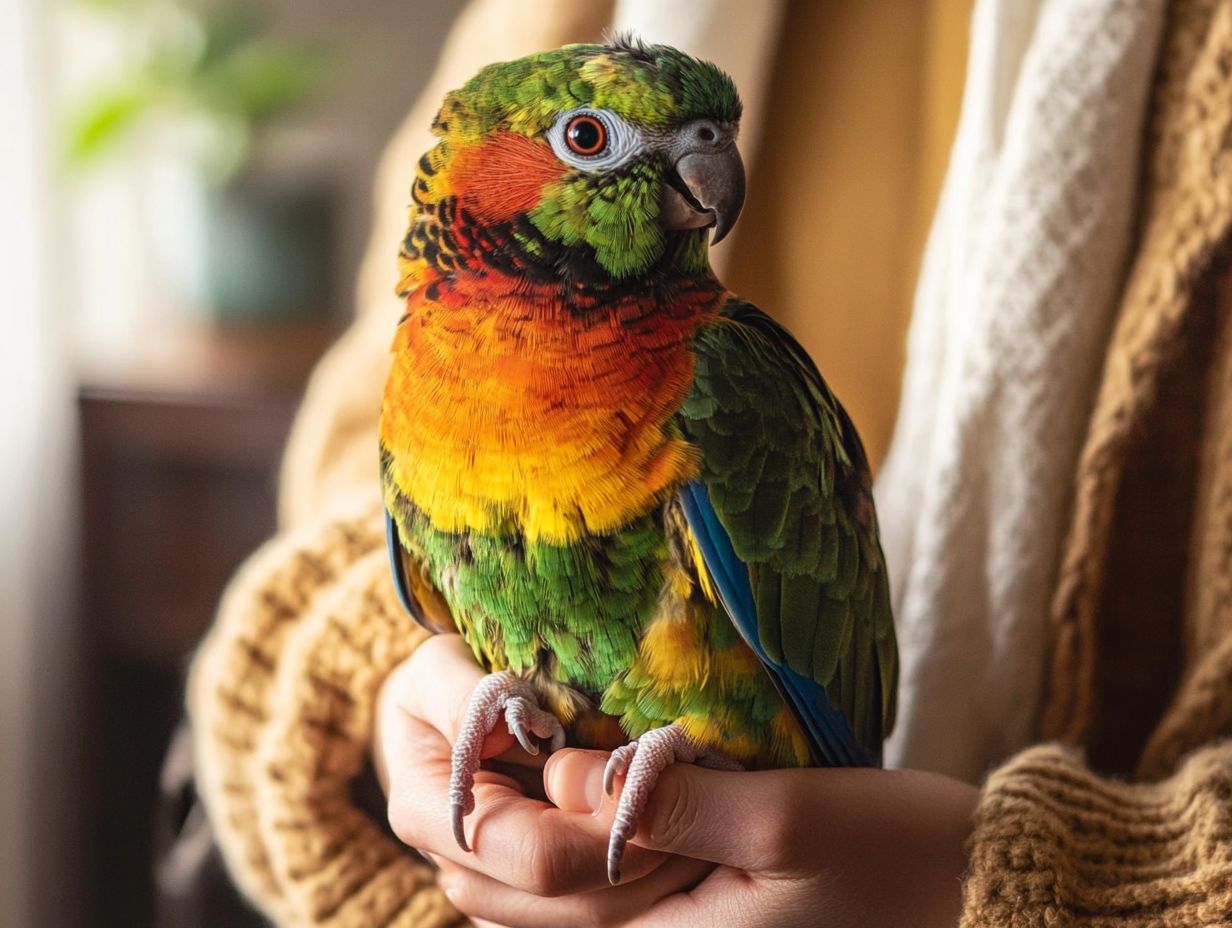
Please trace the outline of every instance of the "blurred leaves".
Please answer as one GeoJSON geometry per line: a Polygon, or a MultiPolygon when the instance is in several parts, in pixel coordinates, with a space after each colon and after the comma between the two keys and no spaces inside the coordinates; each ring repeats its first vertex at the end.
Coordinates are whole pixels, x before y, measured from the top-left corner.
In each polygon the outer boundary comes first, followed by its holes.
{"type": "Polygon", "coordinates": [[[70,166],[79,166],[89,162],[113,140],[124,135],[150,103],[149,95],[144,88],[117,84],[101,91],[79,110],[72,119],[69,127],[67,157],[70,166]]]}
{"type": "Polygon", "coordinates": [[[220,182],[233,175],[245,161],[254,132],[317,95],[334,70],[335,55],[321,43],[281,41],[265,35],[267,23],[251,3],[198,12],[168,0],[76,0],[80,4],[123,17],[137,38],[129,66],[83,98],[71,109],[66,132],[66,160],[71,168],[85,168],[151,124],[171,124],[192,140],[205,170],[220,182]]]}

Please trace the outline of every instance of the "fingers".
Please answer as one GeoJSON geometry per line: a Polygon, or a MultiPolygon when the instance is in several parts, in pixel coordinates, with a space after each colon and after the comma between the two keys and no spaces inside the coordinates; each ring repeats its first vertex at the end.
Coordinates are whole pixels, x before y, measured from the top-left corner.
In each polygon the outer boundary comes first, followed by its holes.
{"type": "MultiPolygon", "coordinates": [[[[472,854],[463,853],[453,839],[443,775],[440,788],[420,774],[414,796],[391,796],[391,824],[399,838],[411,846],[431,848],[438,857],[473,869],[519,889],[543,897],[597,889],[607,884],[603,852],[608,829],[608,821],[586,813],[567,812],[524,796],[505,781],[478,778],[475,786],[476,810],[467,820],[472,854]]],[[[658,865],[663,855],[642,849],[639,854],[630,856],[627,867],[632,878],[643,876],[658,865]]]]}
{"type": "Polygon", "coordinates": [[[605,798],[604,773],[609,755],[605,752],[575,749],[565,749],[555,753],[548,759],[543,771],[544,786],[549,799],[559,808],[566,811],[593,812],[600,808],[605,798]]]}
{"type": "Polygon", "coordinates": [[[518,890],[480,873],[448,863],[443,865],[438,880],[454,905],[471,917],[514,928],[551,925],[566,925],[578,928],[593,926],[622,925],[649,909],[671,894],[686,891],[703,879],[712,866],[700,861],[677,858],[667,862],[645,878],[618,886],[553,898],[544,898],[518,890]]]}
{"type": "MultiPolygon", "coordinates": [[[[486,675],[475,661],[473,653],[459,635],[434,635],[420,645],[408,660],[395,669],[385,684],[380,698],[381,704],[390,704],[415,717],[424,720],[444,736],[450,745],[456,743],[473,691],[486,675]]],[[[482,759],[505,755],[515,748],[515,739],[502,724],[485,738],[481,753],[482,759]]],[[[543,759],[533,760],[524,752],[517,750],[506,759],[516,762],[526,761],[530,766],[542,766],[543,759]]]]}
{"type": "MultiPolygon", "coordinates": [[[[386,762],[389,773],[389,821],[396,835],[406,844],[429,851],[439,859],[466,866],[522,890],[546,897],[607,886],[603,851],[611,818],[565,811],[526,797],[510,778],[483,770],[477,775],[475,788],[476,810],[466,821],[474,854],[463,853],[453,839],[447,792],[450,772],[449,747],[441,734],[424,722],[398,710],[395,718],[382,722],[386,762]]],[[[660,863],[664,855],[642,849],[628,857],[627,869],[631,878],[643,877],[660,863]]]]}
{"type": "MultiPolygon", "coordinates": [[[[799,819],[814,803],[806,797],[818,791],[818,781],[806,781],[803,771],[777,771],[752,774],[721,771],[678,763],[667,769],[652,792],[629,851],[634,852],[634,845],[713,862],[749,872],[780,870],[790,861],[793,847],[799,836],[799,819]]],[[[562,810],[583,812],[600,810],[609,814],[621,794],[608,798],[604,783],[609,753],[568,748],[550,756],[543,772],[544,788],[550,801],[562,810]]]]}
{"type": "MultiPolygon", "coordinates": [[[[665,769],[651,793],[630,848],[634,845],[708,861],[751,872],[773,869],[787,854],[795,822],[808,804],[800,771],[770,771],[751,773],[710,770],[689,764],[674,764],[665,769]]],[[[544,769],[544,784],[548,797],[562,810],[593,811],[615,803],[605,798],[604,775],[608,754],[593,751],[565,750],[552,756],[544,769]]]]}
{"type": "Polygon", "coordinates": [[[767,872],[779,867],[788,851],[795,823],[806,804],[797,770],[748,772],[717,771],[686,764],[676,764],[664,770],[649,800],[631,844],[718,863],[747,872],[767,872]]]}
{"type": "Polygon", "coordinates": [[[410,713],[429,722],[452,744],[457,740],[472,693],[486,675],[476,661],[473,653],[459,635],[435,635],[424,642],[396,671],[391,684],[394,688],[396,701],[410,713]]]}
{"type": "Polygon", "coordinates": [[[813,925],[822,923],[821,916],[825,903],[821,894],[814,891],[800,904],[785,906],[780,898],[786,894],[771,881],[759,881],[742,871],[719,866],[715,868],[693,891],[673,893],[662,898],[657,904],[623,924],[623,928],[693,928],[704,925],[721,925],[725,928],[758,928],[765,925],[813,925]]]}
{"type": "MultiPolygon", "coordinates": [[[[389,800],[389,821],[396,835],[408,845],[424,849],[443,861],[463,865],[520,890],[548,897],[606,886],[603,852],[609,822],[593,815],[567,812],[526,797],[513,779],[482,770],[475,778],[476,811],[466,819],[474,854],[462,852],[454,839],[449,811],[450,737],[456,737],[471,691],[483,676],[463,643],[450,636],[439,636],[424,643],[395,673],[382,694],[376,752],[389,800]]],[[[664,855],[642,849],[627,861],[630,877],[644,876],[660,863],[664,855]]],[[[503,748],[513,747],[513,737],[503,732],[503,748]]],[[[492,737],[485,744],[485,755],[493,754],[492,737]]]]}

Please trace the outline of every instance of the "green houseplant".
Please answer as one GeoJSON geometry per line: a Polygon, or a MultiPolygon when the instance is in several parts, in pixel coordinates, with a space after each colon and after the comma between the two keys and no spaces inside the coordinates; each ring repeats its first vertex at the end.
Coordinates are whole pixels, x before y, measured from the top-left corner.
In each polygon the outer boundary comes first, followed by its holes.
{"type": "Polygon", "coordinates": [[[65,136],[66,164],[73,171],[88,170],[111,157],[134,156],[139,148],[172,138],[182,160],[190,165],[199,184],[201,229],[193,238],[198,244],[198,270],[178,277],[194,279],[185,298],[205,306],[221,321],[264,321],[321,309],[328,298],[332,245],[333,207],[331,192],[318,180],[253,170],[255,143],[269,128],[320,94],[333,70],[333,56],[323,44],[272,38],[258,5],[189,3],[184,0],[73,0],[121,22],[125,38],[124,64],[70,106],[65,136]]]}

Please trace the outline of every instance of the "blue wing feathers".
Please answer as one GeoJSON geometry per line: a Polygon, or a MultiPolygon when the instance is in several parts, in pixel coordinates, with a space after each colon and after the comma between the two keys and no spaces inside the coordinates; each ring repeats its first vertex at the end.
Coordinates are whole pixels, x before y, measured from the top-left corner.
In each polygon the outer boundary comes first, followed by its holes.
{"type": "MultiPolygon", "coordinates": [[[[681,500],[690,527],[698,539],[708,569],[725,606],[739,629],[738,615],[747,616],[755,621],[755,607],[747,567],[736,554],[728,535],[711,504],[706,486],[697,482],[692,482],[683,487],[681,500]]],[[[747,629],[740,629],[743,635],[747,633],[747,629]]]]}
{"type": "Polygon", "coordinates": [[[407,612],[420,624],[424,624],[419,611],[412,605],[409,589],[409,584],[402,555],[402,550],[399,532],[396,524],[390,512],[386,509],[384,514],[386,531],[387,547],[396,590],[400,602],[407,612]]]}
{"type": "Polygon", "coordinates": [[[747,566],[734,550],[731,539],[712,504],[706,486],[696,481],[683,487],[680,497],[687,521],[698,543],[704,562],[723,606],[737,630],[762,662],[791,706],[810,740],[817,760],[828,766],[867,766],[876,764],[878,759],[868,757],[856,742],[853,731],[841,712],[830,705],[821,684],[769,658],[759,636],[754,592],[747,566]]]}

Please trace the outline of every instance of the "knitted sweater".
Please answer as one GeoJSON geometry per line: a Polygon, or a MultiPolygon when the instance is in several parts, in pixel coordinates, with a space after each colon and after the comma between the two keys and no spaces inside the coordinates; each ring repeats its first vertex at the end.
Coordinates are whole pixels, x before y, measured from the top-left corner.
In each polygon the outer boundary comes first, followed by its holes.
{"type": "MultiPolygon", "coordinates": [[[[1070,742],[1045,744],[1010,757],[986,779],[972,837],[963,922],[967,926],[1088,925],[1214,925],[1232,922],[1232,745],[1219,742],[1232,731],[1232,277],[1225,266],[1232,218],[1232,0],[1172,0],[1152,97],[1137,239],[1104,356],[1095,408],[1089,416],[1062,521],[1069,526],[1052,607],[1042,735],[1070,742]]],[[[463,921],[433,884],[431,872],[353,803],[352,782],[365,765],[378,686],[423,637],[397,603],[388,574],[374,468],[376,411],[392,315],[371,312],[331,353],[314,377],[286,462],[282,504],[287,530],[255,555],[236,578],[193,665],[189,698],[200,789],[224,855],[239,886],[271,918],[286,925],[449,925],[463,921]]]]}
{"type": "Polygon", "coordinates": [[[899,722],[886,748],[886,762],[976,780],[994,761],[1032,743],[1046,651],[1048,596],[1062,542],[1064,512],[1131,241],[1144,112],[1165,6],[1162,0],[1075,0],[1047,5],[1031,0],[980,0],[975,7],[963,110],[916,297],[895,437],[875,487],[882,542],[891,571],[895,619],[902,658],[899,722]]]}

